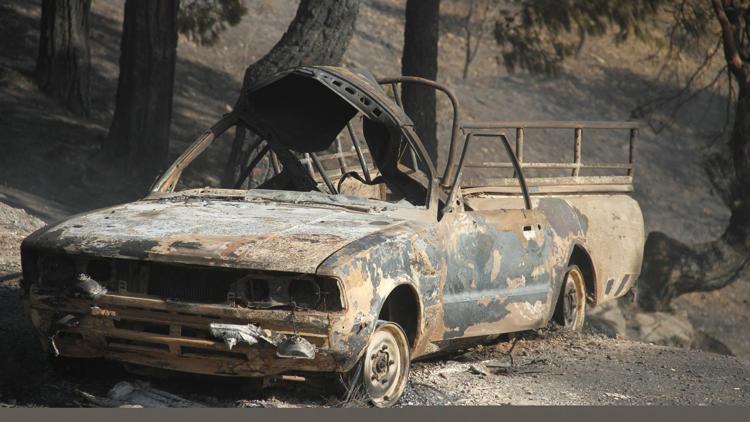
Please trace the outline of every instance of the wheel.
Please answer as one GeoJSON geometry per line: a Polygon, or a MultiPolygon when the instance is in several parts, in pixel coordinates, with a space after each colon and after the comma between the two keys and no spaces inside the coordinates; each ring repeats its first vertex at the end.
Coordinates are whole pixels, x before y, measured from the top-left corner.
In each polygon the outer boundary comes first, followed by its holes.
{"type": "Polygon", "coordinates": [[[377,407],[389,407],[397,402],[405,389],[409,374],[410,361],[408,340],[403,330],[398,324],[391,322],[380,322],[371,337],[365,354],[362,358],[362,370],[361,381],[364,392],[371,403],[377,407]]]}
{"type": "Polygon", "coordinates": [[[582,273],[579,267],[575,265],[570,265],[563,281],[554,319],[564,329],[570,331],[581,331],[585,320],[586,300],[585,281],[582,273]]]}

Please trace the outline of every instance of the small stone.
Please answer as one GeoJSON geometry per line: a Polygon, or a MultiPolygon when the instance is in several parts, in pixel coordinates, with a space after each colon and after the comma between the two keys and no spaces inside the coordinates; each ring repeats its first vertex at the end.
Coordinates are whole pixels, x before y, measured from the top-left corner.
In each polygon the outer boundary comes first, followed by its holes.
{"type": "Polygon", "coordinates": [[[469,367],[469,372],[479,375],[486,376],[488,375],[488,371],[486,367],[484,365],[480,364],[471,364],[469,367]]]}

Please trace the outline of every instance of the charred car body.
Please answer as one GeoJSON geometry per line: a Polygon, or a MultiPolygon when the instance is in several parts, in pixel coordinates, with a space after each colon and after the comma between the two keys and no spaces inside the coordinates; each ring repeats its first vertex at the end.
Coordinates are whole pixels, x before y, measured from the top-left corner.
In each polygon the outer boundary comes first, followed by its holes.
{"type": "Polygon", "coordinates": [[[353,373],[375,405],[386,406],[397,401],[405,386],[410,359],[507,333],[541,327],[553,319],[572,330],[582,327],[586,303],[593,305],[625,295],[638,277],[642,258],[643,222],[638,204],[626,194],[632,190],[633,144],[638,129],[633,123],[571,122],[461,122],[454,94],[435,82],[407,76],[377,81],[366,73],[330,67],[305,67],[284,72],[243,94],[244,102],[195,141],[159,179],[146,199],[79,215],[31,234],[22,245],[25,297],[31,319],[49,353],[65,358],[105,358],[135,365],[197,373],[244,377],[301,376],[313,372],[353,373]],[[243,181],[231,188],[184,188],[180,183],[183,170],[222,133],[239,124],[260,135],[247,175],[264,159],[271,161],[274,173],[257,188],[246,189],[243,181]],[[454,112],[449,152],[445,170],[439,174],[399,103],[398,84],[419,84],[448,94],[454,112]],[[574,159],[567,163],[531,162],[523,160],[526,131],[547,128],[571,130],[574,159]],[[581,156],[583,134],[586,128],[625,132],[630,146],[627,163],[583,163],[581,156]],[[488,141],[499,157],[492,161],[473,144],[488,141]],[[469,182],[472,171],[491,173],[479,182],[469,182]],[[346,135],[349,149],[341,146],[346,135]],[[506,133],[516,138],[512,146],[506,133]]]}

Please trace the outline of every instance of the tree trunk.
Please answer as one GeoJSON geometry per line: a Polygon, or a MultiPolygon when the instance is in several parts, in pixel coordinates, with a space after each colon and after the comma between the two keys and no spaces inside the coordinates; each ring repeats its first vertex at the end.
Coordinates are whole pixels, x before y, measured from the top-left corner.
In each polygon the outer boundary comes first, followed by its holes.
{"type": "MultiPolygon", "coordinates": [[[[408,0],[406,4],[406,15],[404,43],[402,62],[402,74],[406,76],[417,76],[433,80],[437,80],[438,64],[439,17],[440,0],[408,0]]],[[[437,162],[438,149],[437,140],[436,107],[436,93],[434,89],[414,84],[407,84],[402,85],[402,93],[404,109],[414,122],[416,130],[433,162],[437,162]]]]}
{"type": "Polygon", "coordinates": [[[648,236],[644,250],[644,261],[637,292],[638,303],[641,308],[648,311],[669,311],[671,300],[685,293],[714,290],[726,286],[743,274],[749,261],[748,248],[728,243],[724,237],[714,241],[696,245],[688,245],[671,238],[660,232],[652,232],[648,236]]]}
{"type": "Polygon", "coordinates": [[[91,71],[89,41],[89,16],[91,0],[43,0],[40,30],[40,40],[36,68],[36,75],[40,88],[49,95],[60,100],[73,112],[80,115],[88,115],[90,111],[90,75],[91,71]]]}
{"type": "MultiPolygon", "coordinates": [[[[359,7],[360,0],[301,0],[294,19],[283,36],[270,52],[246,69],[240,96],[234,110],[241,112],[244,107],[244,95],[249,88],[265,78],[285,69],[303,65],[336,65],[340,63],[353,34],[359,7]]],[[[222,185],[228,187],[233,186],[242,174],[253,153],[247,146],[255,143],[257,135],[244,136],[244,131],[238,131],[229,159],[225,168],[222,185]]]]}
{"type": "Polygon", "coordinates": [[[105,149],[108,156],[129,171],[139,184],[149,184],[167,164],[177,43],[177,29],[176,22],[179,0],[126,0],[121,46],[120,69],[116,98],[115,110],[105,149]]]}
{"type": "Polygon", "coordinates": [[[744,274],[750,262],[750,66],[742,60],[737,43],[739,33],[744,33],[744,21],[734,12],[730,1],[725,8],[721,0],[713,0],[714,11],[721,26],[725,57],[730,70],[739,87],[732,134],[727,145],[708,159],[709,174],[715,187],[720,191],[731,212],[729,224],[722,236],[717,240],[693,246],[682,243],[658,232],[649,234],[644,250],[644,264],[638,287],[638,303],[644,309],[651,311],[668,309],[671,299],[688,292],[713,290],[726,286],[744,274]]]}

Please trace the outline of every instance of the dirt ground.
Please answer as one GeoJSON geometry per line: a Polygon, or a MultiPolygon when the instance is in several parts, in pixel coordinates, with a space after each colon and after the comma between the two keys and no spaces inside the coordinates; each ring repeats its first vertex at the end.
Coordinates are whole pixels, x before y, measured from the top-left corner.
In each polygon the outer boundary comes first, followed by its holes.
{"type": "Polygon", "coordinates": [[[750,400],[750,364],[745,360],[699,351],[678,349],[622,340],[615,340],[591,333],[576,335],[543,332],[530,334],[528,339],[520,339],[513,351],[515,366],[509,370],[508,351],[512,343],[505,342],[493,347],[485,347],[452,360],[439,360],[416,364],[410,379],[410,387],[401,404],[520,405],[678,405],[745,404],[750,400]]]}
{"type": "MultiPolygon", "coordinates": [[[[76,117],[39,92],[32,78],[38,38],[39,0],[9,0],[0,5],[0,221],[0,363],[0,405],[43,406],[93,405],[85,393],[103,397],[118,381],[139,379],[113,366],[92,366],[91,376],[81,378],[59,377],[51,369],[23,315],[18,288],[18,245],[25,235],[44,224],[78,212],[139,198],[143,191],[124,180],[100,172],[90,161],[104,142],[113,110],[123,0],[93,2],[91,20],[93,114],[87,119],[76,117]]],[[[616,308],[620,332],[592,325],[583,336],[563,336],[554,332],[530,333],[517,343],[513,353],[515,365],[508,371],[508,341],[464,354],[414,364],[410,385],[400,404],[750,404],[750,281],[743,279],[719,291],[686,295],[674,301],[675,314],[683,315],[693,339],[681,345],[722,352],[726,355],[623,340],[639,336],[626,302],[616,308]]],[[[627,119],[636,106],[658,94],[676,91],[675,80],[653,80],[659,62],[645,58],[656,52],[634,41],[613,48],[611,39],[589,40],[580,58],[567,63],[556,79],[509,73],[497,65],[497,49],[487,37],[466,82],[460,78],[463,57],[461,31],[452,9],[445,7],[441,33],[440,80],[455,88],[466,120],[505,119],[627,119]]],[[[660,132],[645,126],[636,150],[635,196],[643,210],[647,231],[659,230],[687,242],[707,241],[721,234],[729,213],[711,188],[700,160],[725,122],[719,106],[727,99],[719,92],[706,92],[679,111],[673,126],[660,132]]],[[[230,28],[213,47],[199,46],[181,37],[179,42],[170,155],[175,156],[234,103],[245,67],[270,49],[294,15],[297,0],[248,0],[250,12],[237,27],[230,28]]],[[[355,36],[345,56],[345,66],[366,67],[377,76],[399,74],[402,34],[404,1],[393,0],[363,0],[355,36]]],[[[258,392],[243,381],[190,378],[188,382],[140,378],[168,391],[210,406],[293,406],[337,404],[326,391],[314,386],[288,385],[258,392]]],[[[566,133],[528,134],[529,157],[567,157],[572,154],[572,136],[566,133]]],[[[584,146],[584,156],[615,162],[625,151],[623,142],[592,135],[584,146]]],[[[440,102],[440,132],[444,140],[449,126],[447,101],[440,102]]],[[[667,111],[648,116],[651,123],[669,118],[667,111]]],[[[190,176],[207,181],[211,176],[199,173],[190,176]]]]}

